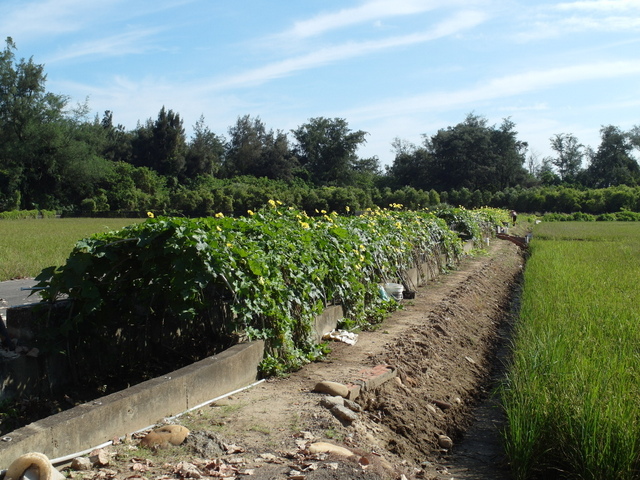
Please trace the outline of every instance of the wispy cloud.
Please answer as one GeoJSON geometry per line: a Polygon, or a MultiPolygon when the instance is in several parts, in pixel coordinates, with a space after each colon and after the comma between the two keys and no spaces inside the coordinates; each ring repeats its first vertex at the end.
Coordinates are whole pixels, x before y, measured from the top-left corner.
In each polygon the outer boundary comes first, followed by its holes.
{"type": "Polygon", "coordinates": [[[383,50],[422,43],[455,34],[478,25],[486,19],[486,14],[476,11],[464,11],[454,15],[438,24],[430,31],[390,37],[384,39],[361,42],[352,42],[330,47],[321,48],[307,54],[272,63],[213,83],[210,88],[218,90],[233,87],[257,85],[273,79],[289,75],[297,71],[306,70],[356,57],[372,54],[383,50]]]}
{"type": "Polygon", "coordinates": [[[312,18],[294,23],[293,27],[282,34],[283,37],[305,38],[319,35],[328,31],[342,28],[362,23],[377,21],[384,18],[416,14],[435,9],[444,5],[451,5],[451,1],[447,3],[440,0],[396,0],[392,2],[387,0],[373,0],[365,3],[357,7],[344,9],[335,12],[319,14],[312,18]]]}
{"type": "Polygon", "coordinates": [[[528,41],[555,38],[570,34],[589,32],[619,33],[640,30],[640,0],[596,0],[588,1],[565,2],[553,5],[536,6],[525,10],[527,15],[522,15],[519,30],[516,38],[521,41],[528,41]]]}
{"type": "Polygon", "coordinates": [[[640,9],[640,2],[636,0],[594,0],[590,1],[585,1],[565,2],[557,4],[552,8],[562,11],[574,11],[615,12],[620,12],[640,9]]]}
{"type": "Polygon", "coordinates": [[[401,99],[392,99],[349,112],[349,118],[372,118],[406,114],[431,109],[439,110],[465,107],[473,110],[478,104],[498,98],[506,98],[563,85],[593,80],[613,78],[631,75],[640,75],[640,63],[636,61],[616,61],[585,64],[581,64],[564,67],[532,71],[496,78],[469,89],[448,92],[444,91],[428,93],[401,99]]]}
{"type": "Polygon", "coordinates": [[[0,31],[10,36],[19,37],[39,38],[57,34],[72,32],[83,28],[86,24],[88,18],[97,14],[104,9],[123,2],[123,0],[107,0],[99,3],[89,2],[85,0],[43,0],[25,3],[17,1],[4,3],[0,8],[0,31]]]}
{"type": "MultiPolygon", "coordinates": [[[[152,3],[127,0],[102,0],[98,2],[83,0],[37,0],[29,2],[23,2],[19,0],[0,2],[0,31],[3,35],[11,36],[17,41],[34,41],[63,34],[77,33],[105,29],[104,24],[112,24],[117,25],[135,18],[143,18],[151,14],[177,8],[184,8],[195,0],[159,0],[152,3]]],[[[136,35],[129,33],[125,33],[105,39],[108,43],[120,37],[124,40],[128,37],[132,38],[136,35]]],[[[79,45],[80,49],[84,49],[84,45],[79,45]]],[[[91,48],[87,42],[86,47],[91,48]]]]}
{"type": "Polygon", "coordinates": [[[108,57],[132,54],[141,54],[156,48],[148,40],[154,37],[162,29],[157,28],[153,29],[146,29],[131,31],[82,43],[69,45],[64,52],[59,53],[48,59],[48,63],[54,63],[60,61],[74,59],[84,57],[108,57]]]}

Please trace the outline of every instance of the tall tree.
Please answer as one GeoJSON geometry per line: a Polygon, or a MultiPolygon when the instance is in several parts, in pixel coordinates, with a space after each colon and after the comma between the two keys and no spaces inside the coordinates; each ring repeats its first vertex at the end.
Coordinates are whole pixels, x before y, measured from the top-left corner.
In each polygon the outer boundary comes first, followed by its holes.
{"type": "Polygon", "coordinates": [[[224,168],[225,176],[230,178],[235,176],[244,175],[253,175],[263,153],[264,141],[266,134],[266,127],[259,117],[253,118],[248,114],[238,118],[235,124],[228,129],[229,138],[225,155],[224,168]]]}
{"type": "Polygon", "coordinates": [[[186,139],[182,120],[179,114],[168,109],[168,112],[163,105],[155,121],[149,119],[144,126],[138,126],[132,142],[133,155],[132,162],[135,166],[152,168],[162,175],[166,176],[177,177],[182,173],[185,167],[186,139]]]}
{"type": "Polygon", "coordinates": [[[264,124],[259,117],[251,118],[248,114],[237,119],[236,124],[229,129],[229,138],[225,160],[225,174],[229,177],[243,175],[287,180],[293,178],[299,164],[290,147],[286,133],[279,131],[267,130],[264,124]]]}
{"type": "Polygon", "coordinates": [[[131,163],[132,147],[132,140],[133,134],[126,131],[125,127],[121,124],[113,125],[113,112],[107,109],[103,115],[100,124],[103,130],[105,139],[102,149],[101,154],[105,159],[116,162],[127,162],[131,163]]]}
{"type": "Polygon", "coordinates": [[[590,164],[586,173],[589,185],[594,188],[603,188],[623,184],[634,186],[640,182],[640,167],[635,159],[631,154],[633,147],[629,134],[622,131],[619,127],[609,125],[600,128],[601,142],[597,150],[592,155],[590,164]]]}
{"type": "Polygon", "coordinates": [[[219,173],[222,163],[224,152],[224,138],[217,135],[209,130],[204,121],[204,116],[201,116],[194,126],[194,133],[192,138],[188,144],[187,153],[185,159],[185,166],[184,175],[188,178],[194,178],[201,174],[214,176],[219,173]]]}
{"type": "Polygon", "coordinates": [[[517,139],[517,133],[515,130],[515,123],[506,117],[498,128],[493,127],[491,132],[492,150],[497,178],[496,184],[498,189],[512,187],[523,183],[527,176],[527,172],[524,166],[526,159],[526,154],[528,147],[528,143],[517,139]]]}
{"type": "Polygon", "coordinates": [[[309,173],[313,182],[319,185],[330,185],[345,186],[351,184],[351,176],[358,159],[356,153],[358,149],[366,140],[367,133],[363,131],[351,131],[346,120],[339,118],[330,119],[322,117],[312,118],[305,124],[292,131],[297,143],[295,150],[300,163],[309,173]]]}
{"type": "Polygon", "coordinates": [[[34,63],[33,59],[16,61],[15,54],[16,47],[11,38],[7,38],[5,48],[0,54],[0,208],[57,208],[67,205],[70,199],[65,197],[73,191],[80,195],[90,191],[94,183],[108,173],[96,154],[94,138],[83,117],[88,110],[85,104],[67,114],[66,109],[68,101],[67,97],[46,92],[46,78],[43,65],[34,63]],[[77,175],[71,180],[69,175],[77,175]]]}
{"type": "Polygon", "coordinates": [[[263,150],[258,167],[253,175],[278,180],[291,180],[295,175],[299,167],[299,163],[290,147],[288,138],[285,132],[279,130],[275,131],[271,130],[265,134],[263,150]]]}
{"type": "Polygon", "coordinates": [[[575,179],[580,171],[584,155],[582,151],[584,146],[578,142],[577,138],[571,134],[560,133],[553,136],[550,140],[552,149],[558,154],[552,161],[553,165],[557,168],[560,177],[562,181],[571,181],[575,179]]]}
{"type": "Polygon", "coordinates": [[[393,150],[395,151],[395,157],[393,163],[387,170],[387,176],[394,188],[400,188],[404,186],[409,186],[416,189],[429,190],[434,186],[431,180],[431,170],[433,159],[425,147],[419,147],[396,137],[392,143],[393,150]]]}
{"type": "Polygon", "coordinates": [[[440,130],[433,136],[429,138],[425,136],[425,149],[433,157],[430,163],[430,172],[433,182],[432,187],[439,191],[466,188],[471,191],[480,190],[498,191],[517,184],[527,176],[524,166],[527,143],[518,140],[514,130],[515,124],[506,118],[498,128],[488,125],[486,118],[469,113],[464,121],[455,126],[440,130]]]}

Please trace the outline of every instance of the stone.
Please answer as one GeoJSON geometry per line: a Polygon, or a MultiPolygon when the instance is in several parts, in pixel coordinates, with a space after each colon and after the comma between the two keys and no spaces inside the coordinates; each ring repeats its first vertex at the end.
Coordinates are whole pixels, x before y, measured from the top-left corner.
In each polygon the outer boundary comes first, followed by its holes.
{"type": "Polygon", "coordinates": [[[442,448],[446,449],[450,449],[453,445],[451,438],[445,435],[439,435],[438,438],[438,445],[442,448]]]}
{"type": "Polygon", "coordinates": [[[33,358],[37,358],[39,355],[39,349],[34,347],[35,348],[30,349],[26,354],[26,356],[33,358]]]}
{"type": "Polygon", "coordinates": [[[349,394],[349,390],[347,386],[343,384],[337,382],[327,381],[318,382],[314,388],[314,392],[324,393],[328,394],[332,396],[336,396],[347,397],[349,394]]]}
{"type": "Polygon", "coordinates": [[[360,405],[358,403],[348,399],[344,399],[344,406],[355,412],[360,412],[362,409],[360,405]]]}
{"type": "Polygon", "coordinates": [[[93,451],[89,455],[89,459],[90,463],[94,466],[103,467],[108,466],[110,461],[110,457],[108,453],[103,449],[98,449],[93,451]]]}
{"type": "Polygon", "coordinates": [[[165,425],[165,426],[155,429],[147,434],[146,436],[141,439],[140,444],[147,447],[175,445],[176,446],[182,444],[190,433],[186,427],[179,425],[165,425]]]}
{"type": "Polygon", "coordinates": [[[77,457],[72,460],[71,465],[71,469],[78,471],[84,471],[89,470],[92,468],[92,464],[89,458],[85,457],[77,457]]]}
{"type": "Polygon", "coordinates": [[[346,400],[341,396],[325,396],[320,400],[320,404],[325,407],[329,409],[336,405],[344,405],[346,400]]]}
{"type": "Polygon", "coordinates": [[[186,442],[190,450],[192,450],[198,454],[202,458],[216,458],[225,454],[224,442],[215,433],[208,431],[197,431],[195,432],[191,432],[187,438],[186,442]]]}
{"type": "Polygon", "coordinates": [[[350,450],[344,447],[337,446],[327,442],[318,442],[311,444],[308,448],[309,453],[313,454],[317,453],[321,453],[334,454],[339,456],[348,458],[354,455],[350,450]]]}
{"type": "Polygon", "coordinates": [[[202,478],[202,474],[198,468],[193,464],[189,462],[182,461],[177,464],[173,472],[183,478],[195,478],[197,479],[202,478]]]}
{"type": "Polygon", "coordinates": [[[339,419],[346,422],[352,422],[358,419],[357,414],[353,411],[345,406],[336,405],[330,409],[331,413],[339,419]]]}

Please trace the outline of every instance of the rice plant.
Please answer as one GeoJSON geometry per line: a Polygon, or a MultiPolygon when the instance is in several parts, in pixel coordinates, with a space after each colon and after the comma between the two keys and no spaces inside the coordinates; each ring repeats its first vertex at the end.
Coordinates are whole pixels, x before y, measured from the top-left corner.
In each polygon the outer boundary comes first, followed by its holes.
{"type": "Polygon", "coordinates": [[[638,306],[640,265],[640,224],[567,223],[540,225],[531,244],[532,254],[526,268],[520,320],[516,329],[513,358],[505,385],[503,400],[509,422],[505,435],[506,450],[518,479],[547,477],[554,472],[560,478],[605,479],[625,479],[640,478],[638,464],[640,440],[640,331],[638,306]]]}
{"type": "Polygon", "coordinates": [[[39,274],[44,267],[63,265],[72,250],[76,242],[95,233],[118,230],[127,225],[141,221],[137,219],[75,218],[61,219],[44,219],[0,220],[0,281],[18,277],[33,277],[39,274]]]}

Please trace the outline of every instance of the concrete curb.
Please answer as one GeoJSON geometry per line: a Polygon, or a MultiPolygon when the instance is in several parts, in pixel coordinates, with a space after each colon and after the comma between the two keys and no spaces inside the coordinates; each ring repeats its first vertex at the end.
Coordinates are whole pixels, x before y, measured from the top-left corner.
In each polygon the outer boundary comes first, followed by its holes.
{"type": "Polygon", "coordinates": [[[41,452],[53,459],[68,456],[152,425],[166,417],[178,414],[212,399],[253,383],[257,378],[257,368],[264,355],[264,342],[258,341],[236,345],[219,354],[205,359],[161,377],[156,378],[30,424],[11,433],[0,440],[0,468],[6,468],[17,458],[27,452],[41,452]]]}

